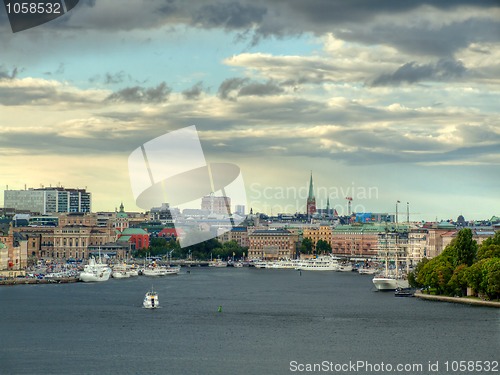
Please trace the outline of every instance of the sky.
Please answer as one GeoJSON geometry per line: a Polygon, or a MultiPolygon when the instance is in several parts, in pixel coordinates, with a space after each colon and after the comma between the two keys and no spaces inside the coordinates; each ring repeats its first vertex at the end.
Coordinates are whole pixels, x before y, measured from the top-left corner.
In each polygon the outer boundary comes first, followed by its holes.
{"type": "Polygon", "coordinates": [[[340,214],[347,212],[347,195],[353,198],[352,208],[358,212],[395,212],[405,212],[408,201],[412,220],[456,219],[461,213],[468,219],[487,219],[500,213],[500,30],[500,5],[498,1],[429,1],[253,0],[192,0],[104,1],[81,0],[73,10],[53,21],[28,30],[12,33],[4,7],[0,11],[0,190],[46,186],[85,187],[93,193],[93,211],[112,211],[123,202],[127,211],[143,211],[135,202],[128,169],[128,157],[135,149],[156,137],[195,124],[207,163],[235,163],[241,170],[247,194],[247,209],[270,214],[304,212],[310,175],[313,175],[318,209],[326,206],[327,197],[340,214]]]}

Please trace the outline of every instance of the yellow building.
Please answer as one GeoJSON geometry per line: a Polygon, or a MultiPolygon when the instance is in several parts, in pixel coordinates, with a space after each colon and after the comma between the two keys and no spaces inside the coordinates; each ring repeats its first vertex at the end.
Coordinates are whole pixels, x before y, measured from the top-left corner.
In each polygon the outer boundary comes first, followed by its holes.
{"type": "Polygon", "coordinates": [[[313,249],[315,249],[317,242],[321,240],[325,241],[332,246],[332,230],[331,226],[322,225],[318,228],[304,228],[303,233],[303,238],[310,238],[313,244],[313,249]]]}

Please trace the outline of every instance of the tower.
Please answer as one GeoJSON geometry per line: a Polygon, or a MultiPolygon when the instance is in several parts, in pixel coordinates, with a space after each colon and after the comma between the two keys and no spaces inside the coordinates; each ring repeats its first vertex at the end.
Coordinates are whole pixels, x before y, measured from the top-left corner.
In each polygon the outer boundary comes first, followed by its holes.
{"type": "Polygon", "coordinates": [[[314,194],[313,183],[312,173],[311,171],[309,190],[309,192],[307,200],[307,215],[310,219],[315,212],[316,214],[316,203],[314,194]]]}

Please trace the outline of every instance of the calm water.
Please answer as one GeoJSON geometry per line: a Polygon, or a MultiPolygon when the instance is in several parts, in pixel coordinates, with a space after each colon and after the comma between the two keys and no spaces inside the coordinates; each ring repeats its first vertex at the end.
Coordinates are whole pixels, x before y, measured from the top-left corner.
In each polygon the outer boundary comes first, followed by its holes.
{"type": "MultiPolygon", "coordinates": [[[[0,374],[9,374],[290,374],[290,362],[303,363],[366,361],[371,364],[423,364],[423,372],[392,372],[402,374],[451,374],[457,371],[445,371],[444,362],[457,360],[491,361],[500,359],[500,313],[497,309],[418,300],[414,298],[395,298],[392,293],[374,292],[370,277],[348,273],[298,272],[293,270],[225,269],[193,268],[189,274],[183,269],[181,275],[155,279],[145,277],[96,283],[49,285],[23,285],[0,288],[0,374]],[[162,309],[148,310],[141,308],[143,296],[152,284],[159,293],[162,309]],[[439,363],[439,372],[427,372],[428,362],[439,363]],[[222,312],[216,312],[220,304],[222,312]]],[[[382,373],[359,369],[358,373],[382,373]]]]}

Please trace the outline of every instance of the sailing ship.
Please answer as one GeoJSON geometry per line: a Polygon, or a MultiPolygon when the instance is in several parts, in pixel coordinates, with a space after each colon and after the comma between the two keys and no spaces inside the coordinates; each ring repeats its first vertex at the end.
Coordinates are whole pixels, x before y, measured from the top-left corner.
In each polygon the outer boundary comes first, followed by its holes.
{"type": "Polygon", "coordinates": [[[375,287],[379,291],[393,291],[399,288],[409,288],[409,283],[399,271],[399,265],[398,260],[400,248],[401,232],[400,234],[397,227],[393,232],[386,229],[385,233],[381,234],[379,238],[379,244],[383,244],[383,250],[378,253],[383,252],[385,260],[385,271],[379,274],[375,275],[372,281],[375,287]],[[395,262],[395,268],[394,272],[390,272],[389,267],[389,261],[393,258],[395,262]]]}

